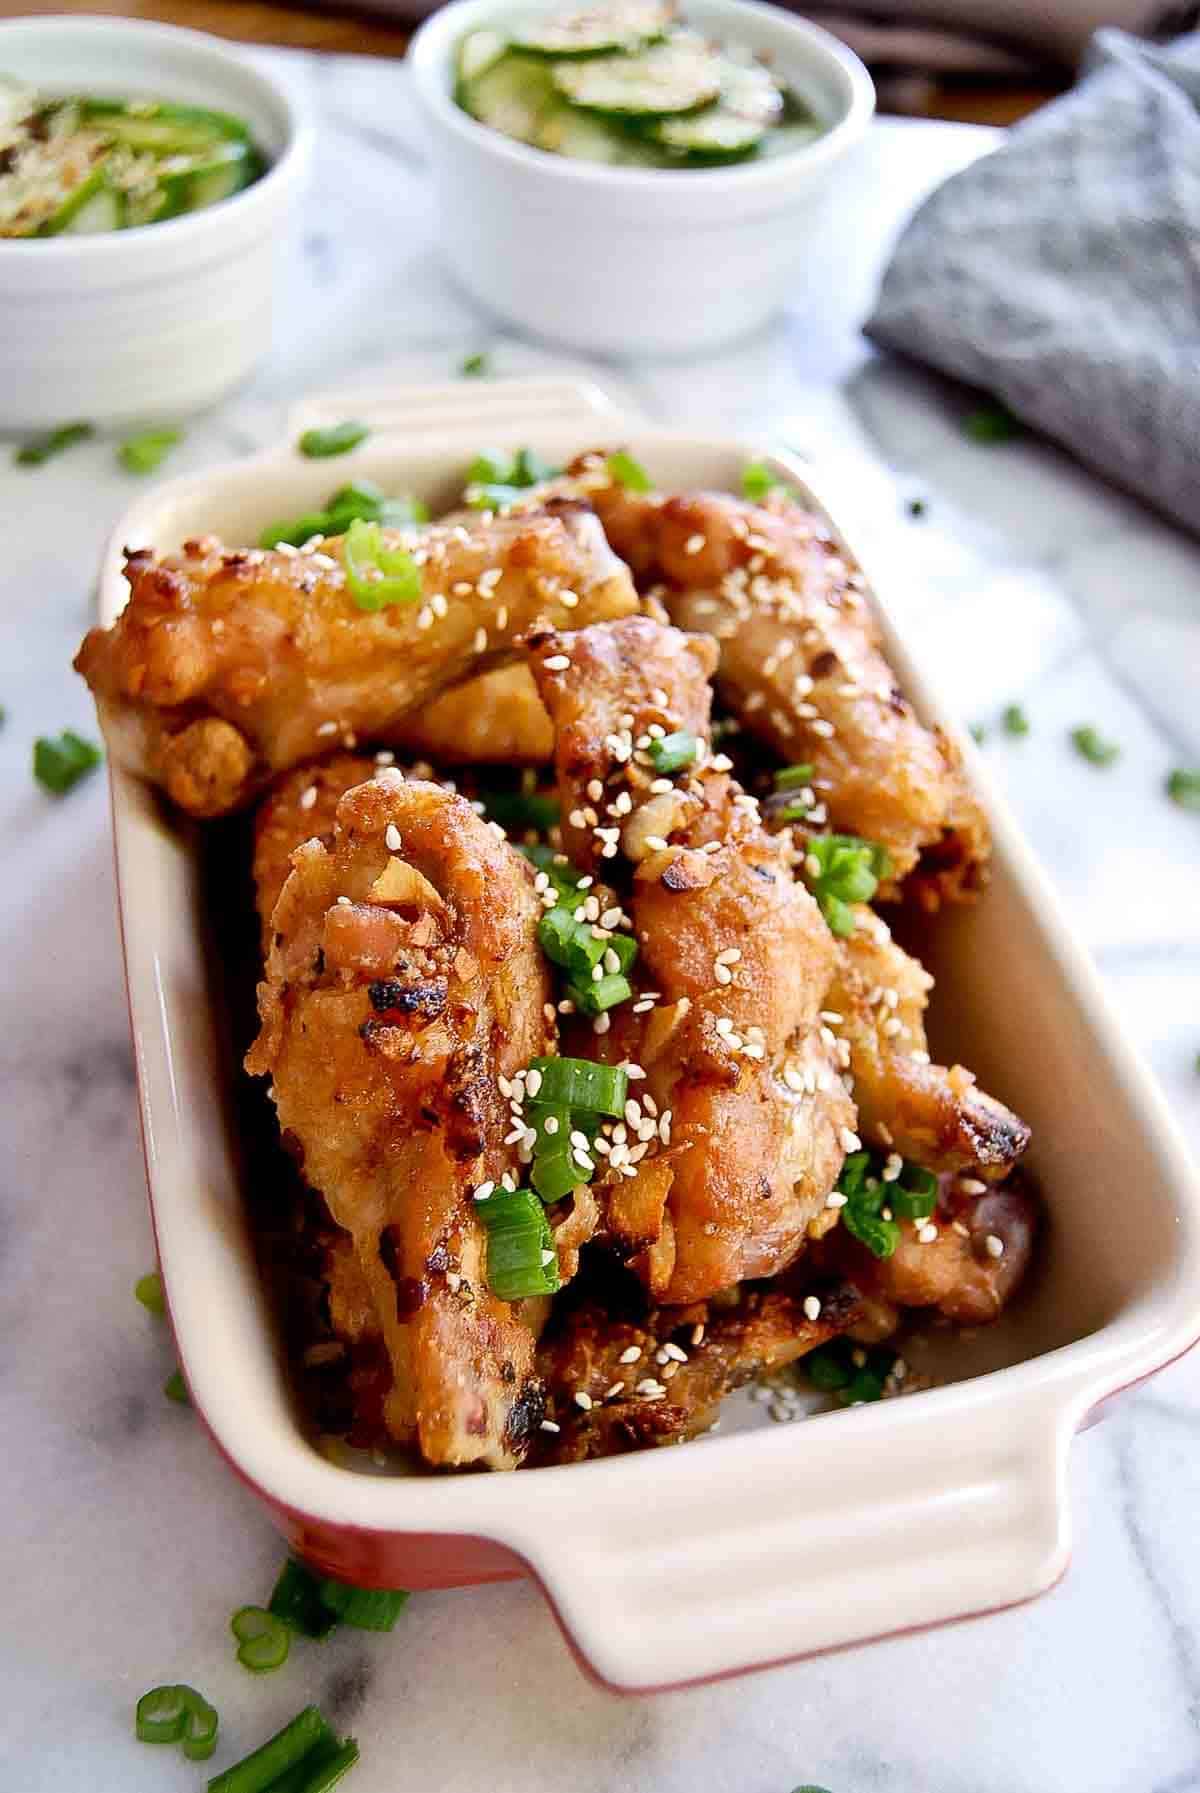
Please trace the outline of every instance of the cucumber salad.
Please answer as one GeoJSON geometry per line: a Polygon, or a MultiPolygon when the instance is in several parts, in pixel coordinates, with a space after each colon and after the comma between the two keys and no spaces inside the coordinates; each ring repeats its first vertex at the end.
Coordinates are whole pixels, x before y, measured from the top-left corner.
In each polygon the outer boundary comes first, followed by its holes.
{"type": "Polygon", "coordinates": [[[243,121],[229,114],[193,106],[75,94],[52,98],[0,78],[0,237],[23,238],[112,231],[161,221],[211,206],[248,186],[264,172],[267,165],[243,121]]]}
{"type": "Polygon", "coordinates": [[[680,21],[667,0],[600,0],[597,4],[518,16],[506,29],[478,29],[467,34],[458,46],[455,96],[459,105],[479,122],[525,144],[574,159],[626,167],[667,168],[713,167],[799,148],[823,133],[817,115],[761,60],[744,47],[710,42],[680,21]]]}

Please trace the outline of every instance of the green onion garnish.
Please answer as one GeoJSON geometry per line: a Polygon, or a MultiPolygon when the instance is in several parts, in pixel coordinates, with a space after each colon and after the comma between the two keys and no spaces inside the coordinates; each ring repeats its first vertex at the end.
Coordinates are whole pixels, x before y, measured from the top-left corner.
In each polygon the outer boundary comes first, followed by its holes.
{"type": "Polygon", "coordinates": [[[561,1199],[573,1189],[589,1181],[594,1172],[578,1163],[570,1136],[579,1124],[568,1107],[526,1100],[524,1111],[526,1122],[535,1132],[534,1157],[530,1175],[532,1186],[544,1202],[549,1204],[561,1199]]]}
{"type": "Polygon", "coordinates": [[[969,730],[970,735],[977,745],[983,745],[987,738],[987,729],[985,725],[977,722],[970,725],[969,730]]]}
{"type": "Polygon", "coordinates": [[[1011,704],[1005,708],[1002,714],[1002,723],[1005,730],[1010,736],[1023,737],[1030,733],[1030,724],[1027,716],[1021,705],[1011,704]]]}
{"type": "Polygon", "coordinates": [[[871,902],[881,881],[889,875],[891,867],[889,856],[883,847],[857,837],[831,834],[811,836],[807,842],[804,869],[805,877],[832,932],[839,937],[848,938],[856,930],[852,904],[871,902]]]}
{"type": "Polygon", "coordinates": [[[117,452],[120,463],[128,471],[137,475],[146,475],[156,471],[168,454],[182,439],[182,432],[175,430],[166,429],[140,434],[129,438],[119,444],[117,452]]]}
{"type": "Polygon", "coordinates": [[[14,451],[14,463],[19,466],[39,466],[78,443],[95,435],[93,426],[85,422],[77,422],[57,429],[46,436],[25,444],[14,451]]]}
{"type": "Polygon", "coordinates": [[[165,1315],[165,1302],[161,1278],[159,1272],[152,1272],[141,1276],[135,1285],[135,1297],[148,1311],[157,1316],[165,1315]]]}
{"type": "Polygon", "coordinates": [[[268,1793],[327,1793],[359,1759],[359,1748],[355,1739],[347,1739],[339,1745],[335,1740],[319,1744],[298,1764],[270,1784],[268,1793]]]}
{"type": "Polygon", "coordinates": [[[938,1191],[937,1177],[927,1169],[906,1162],[898,1178],[885,1187],[885,1201],[897,1218],[923,1222],[931,1217],[936,1207],[938,1191]]]}
{"type": "Polygon", "coordinates": [[[908,500],[906,507],[908,515],[915,520],[925,517],[927,510],[927,505],[925,500],[919,497],[914,497],[908,500]]]}
{"type": "Polygon", "coordinates": [[[481,800],[488,818],[506,829],[520,828],[546,832],[560,820],[560,806],[556,798],[541,794],[507,791],[481,792],[481,800]]]}
{"type": "Polygon", "coordinates": [[[595,1016],[633,998],[633,989],[628,979],[622,973],[612,973],[586,983],[570,982],[567,993],[574,1003],[577,1010],[584,1014],[595,1016]]]}
{"type": "Polygon", "coordinates": [[[1120,757],[1120,747],[1115,743],[1104,739],[1092,725],[1083,725],[1071,730],[1071,739],[1078,752],[1091,763],[1100,766],[1110,765],[1120,757]]]}
{"type": "Polygon", "coordinates": [[[843,1225],[878,1258],[890,1258],[899,1243],[900,1229],[896,1218],[886,1219],[881,1212],[886,1206],[895,1217],[916,1221],[929,1219],[936,1205],[938,1184],[935,1176],[926,1169],[906,1161],[895,1181],[883,1182],[879,1158],[866,1149],[846,1156],[836,1187],[847,1199],[841,1210],[843,1225]]]}
{"type": "Polygon", "coordinates": [[[159,1686],[142,1695],[135,1708],[135,1736],[142,1742],[154,1744],[180,1743],[184,1754],[189,1760],[205,1760],[213,1754],[216,1745],[219,1720],[218,1713],[197,1690],[185,1684],[159,1686]]]}
{"type": "Polygon", "coordinates": [[[40,737],[34,742],[33,775],[46,790],[56,795],[64,795],[101,763],[102,755],[97,746],[70,730],[64,730],[57,739],[40,737]]]}
{"type": "Polygon", "coordinates": [[[649,493],[654,489],[653,483],[644,467],[624,450],[618,450],[607,457],[607,470],[611,479],[629,491],[641,494],[649,493]]]}
{"type": "Polygon", "coordinates": [[[487,1228],[487,1278],[490,1289],[502,1300],[513,1301],[556,1292],[560,1285],[558,1262],[548,1221],[541,1200],[532,1189],[496,1190],[476,1207],[487,1228]]]}
{"type": "Polygon", "coordinates": [[[849,1406],[882,1399],[887,1380],[896,1363],[896,1353],[888,1346],[859,1347],[846,1337],[839,1337],[809,1353],[802,1359],[800,1365],[815,1389],[836,1394],[839,1404],[849,1406]]]}
{"type": "Polygon", "coordinates": [[[813,1385],[823,1392],[832,1392],[845,1387],[851,1379],[851,1368],[843,1361],[842,1354],[835,1350],[833,1344],[826,1344],[807,1354],[803,1359],[803,1367],[813,1385]]]}
{"type": "Polygon", "coordinates": [[[532,1059],[530,1067],[542,1073],[537,1099],[542,1103],[618,1118],[622,1117],[628,1092],[628,1077],[624,1068],[572,1057],[540,1057],[532,1059]]]}
{"type": "Polygon", "coordinates": [[[477,509],[500,509],[512,504],[529,488],[554,478],[560,471],[528,449],[520,448],[509,461],[494,453],[481,453],[468,467],[466,475],[466,495],[468,504],[477,509]]]}
{"type": "Polygon", "coordinates": [[[490,371],[490,358],[486,353],[478,352],[464,358],[459,367],[459,373],[462,378],[484,377],[490,371]]]}
{"type": "Polygon", "coordinates": [[[898,1224],[893,1220],[887,1220],[859,1205],[849,1202],[842,1212],[843,1224],[876,1258],[885,1259],[893,1255],[899,1243],[900,1231],[898,1224]]]}
{"type": "Polygon", "coordinates": [[[207,1793],[278,1793],[278,1787],[285,1786],[305,1791],[322,1784],[306,1777],[284,1781],[282,1777],[302,1763],[315,1772],[328,1757],[329,1750],[339,1747],[333,1732],[314,1704],[303,1710],[286,1726],[257,1750],[208,1782],[207,1793]]]}
{"type": "Polygon", "coordinates": [[[680,731],[652,740],[647,752],[653,768],[660,774],[671,774],[681,770],[692,764],[696,757],[699,745],[696,737],[689,732],[680,731]]]}
{"type": "Polygon", "coordinates": [[[773,774],[774,788],[777,792],[810,785],[815,773],[815,768],[812,764],[802,763],[779,768],[773,774]]]}
{"type": "Polygon", "coordinates": [[[742,473],[742,487],[745,498],[754,503],[761,503],[779,482],[764,462],[753,462],[746,465],[742,473]]]}
{"type": "Polygon", "coordinates": [[[358,609],[374,612],[397,603],[409,604],[420,600],[423,588],[421,569],[404,549],[388,549],[383,543],[379,523],[354,519],[343,538],[342,557],[351,594],[358,609]]]}
{"type": "Polygon", "coordinates": [[[273,1672],[286,1661],[290,1647],[290,1633],[286,1624],[268,1610],[257,1606],[244,1606],[234,1613],[231,1620],[231,1630],[238,1643],[237,1660],[246,1668],[256,1674],[273,1672]]]}
{"type": "Polygon", "coordinates": [[[294,1630],[309,1638],[322,1639],[336,1628],[338,1617],[322,1598],[322,1581],[316,1577],[299,1561],[289,1558],[279,1576],[268,1603],[269,1612],[294,1630]]]}
{"type": "Polygon", "coordinates": [[[993,444],[1011,440],[1022,433],[1022,425],[1009,409],[998,401],[990,401],[966,415],[962,422],[963,433],[971,439],[982,444],[993,444]]]}
{"type": "Polygon", "coordinates": [[[326,1577],[320,1584],[322,1600],[342,1622],[352,1627],[381,1632],[390,1632],[411,1596],[407,1590],[364,1589],[326,1577]]]}
{"type": "Polygon", "coordinates": [[[367,425],[357,420],[347,420],[328,428],[311,428],[302,434],[298,443],[299,452],[309,458],[329,458],[349,452],[361,443],[370,433],[367,425]]]}
{"type": "Polygon", "coordinates": [[[1183,808],[1200,811],[1200,768],[1175,768],[1169,774],[1166,785],[1167,793],[1171,800],[1183,808]]]}
{"type": "Polygon", "coordinates": [[[299,548],[315,536],[328,537],[342,535],[356,519],[379,523],[385,527],[400,528],[423,524],[429,520],[428,508],[422,501],[409,497],[390,498],[369,480],[362,479],[337,489],[323,510],[309,513],[271,525],[260,534],[258,546],[267,549],[276,548],[282,541],[299,548]]]}
{"type": "Polygon", "coordinates": [[[178,1404],[190,1405],[190,1395],[185,1381],[180,1370],[176,1368],[167,1379],[163,1386],[163,1392],[168,1399],[178,1404]]]}

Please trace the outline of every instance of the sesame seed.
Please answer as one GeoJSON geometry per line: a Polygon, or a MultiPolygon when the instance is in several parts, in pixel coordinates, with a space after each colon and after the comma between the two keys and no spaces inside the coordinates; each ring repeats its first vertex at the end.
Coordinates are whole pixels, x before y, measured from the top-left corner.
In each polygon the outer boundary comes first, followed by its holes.
{"type": "Polygon", "coordinates": [[[551,1114],[546,1117],[543,1123],[545,1133],[549,1136],[555,1136],[559,1129],[559,1120],[555,1115],[551,1114]]]}
{"type": "Polygon", "coordinates": [[[661,851],[668,850],[669,846],[669,842],[664,837],[657,835],[647,835],[645,838],[645,843],[648,848],[654,851],[661,851]]]}
{"type": "Polygon", "coordinates": [[[486,651],[488,640],[486,629],[481,626],[476,629],[473,639],[473,651],[481,655],[486,651]]]}
{"type": "Polygon", "coordinates": [[[321,724],[316,731],[317,735],[321,737],[326,737],[338,733],[339,724],[334,720],[330,720],[321,724]]]}
{"type": "Polygon", "coordinates": [[[887,1182],[893,1182],[899,1177],[903,1168],[903,1160],[898,1153],[893,1152],[888,1156],[882,1171],[882,1181],[887,1182]]]}
{"type": "Polygon", "coordinates": [[[495,1187],[494,1179],[478,1185],[473,1192],[473,1199],[477,1202],[483,1201],[490,1197],[495,1187]]]}
{"type": "Polygon", "coordinates": [[[669,1341],[663,1348],[666,1358],[681,1364],[688,1362],[687,1354],[677,1345],[669,1341]]]}
{"type": "Polygon", "coordinates": [[[658,777],[651,782],[649,789],[652,794],[669,794],[674,788],[672,781],[665,777],[658,777]]]}
{"type": "Polygon", "coordinates": [[[402,838],[399,830],[394,823],[389,823],[385,831],[385,843],[390,852],[400,852],[402,846],[402,838]]]}
{"type": "Polygon", "coordinates": [[[964,1193],[972,1195],[979,1195],[986,1192],[987,1185],[979,1179],[959,1177],[959,1187],[964,1193]]]}
{"type": "Polygon", "coordinates": [[[693,1347],[699,1346],[704,1338],[705,1330],[705,1326],[704,1322],[699,1322],[693,1328],[690,1339],[690,1342],[693,1347]]]}
{"type": "Polygon", "coordinates": [[[814,1295],[805,1296],[803,1304],[803,1309],[805,1316],[811,1323],[819,1319],[822,1309],[821,1301],[814,1295]]]}
{"type": "Polygon", "coordinates": [[[985,1247],[988,1255],[994,1259],[1000,1258],[1004,1253],[1005,1247],[1003,1239],[998,1234],[990,1233],[985,1238],[985,1247]]]}
{"type": "Polygon", "coordinates": [[[429,600],[429,607],[435,616],[443,620],[448,612],[448,601],[443,593],[434,593],[429,600]]]}
{"type": "Polygon", "coordinates": [[[684,550],[687,555],[692,556],[700,553],[706,547],[706,537],[700,533],[696,533],[687,538],[684,545],[684,550]]]}
{"type": "Polygon", "coordinates": [[[318,793],[316,785],[311,785],[304,791],[299,800],[300,809],[306,811],[311,809],[316,803],[318,793]]]}
{"type": "Polygon", "coordinates": [[[826,1198],[825,1206],[833,1211],[839,1209],[847,1205],[848,1197],[843,1193],[834,1189],[826,1198]]]}
{"type": "Polygon", "coordinates": [[[546,1249],[541,1252],[541,1261],[543,1268],[556,1260],[556,1254],[554,1250],[550,1249],[546,1249]]]}
{"type": "Polygon", "coordinates": [[[605,1391],[603,1398],[605,1400],[613,1399],[623,1392],[626,1383],[623,1380],[614,1381],[605,1391]]]}
{"type": "Polygon", "coordinates": [[[430,628],[434,619],[432,610],[427,606],[423,606],[418,613],[416,620],[417,627],[422,630],[426,630],[430,628]]]}
{"type": "Polygon", "coordinates": [[[575,1404],[585,1412],[590,1410],[593,1404],[590,1396],[584,1391],[580,1390],[575,1392],[574,1397],[575,1404]]]}
{"type": "Polygon", "coordinates": [[[593,1033],[597,1035],[604,1035],[609,1031],[611,1024],[610,1018],[607,1011],[595,1017],[593,1021],[593,1033]]]}
{"type": "Polygon", "coordinates": [[[586,786],[586,793],[592,802],[598,802],[602,799],[604,792],[604,787],[600,780],[596,779],[591,779],[586,786]]]}
{"type": "Polygon", "coordinates": [[[810,723],[811,732],[822,738],[832,738],[835,733],[834,725],[827,720],[819,718],[810,723]]]}
{"type": "Polygon", "coordinates": [[[642,1355],[642,1347],[632,1344],[623,1350],[618,1359],[619,1364],[629,1365],[639,1360],[642,1355]]]}
{"type": "Polygon", "coordinates": [[[903,1023],[896,1017],[892,1016],[883,1023],[881,1031],[885,1038],[894,1038],[905,1031],[903,1023]]]}
{"type": "Polygon", "coordinates": [[[351,900],[348,896],[340,895],[337,899],[338,906],[351,906],[351,900]]]}
{"type": "Polygon", "coordinates": [[[556,1423],[550,1420],[545,1419],[540,1422],[540,1430],[549,1433],[556,1434],[560,1432],[560,1426],[556,1423]]]}
{"type": "Polygon", "coordinates": [[[847,1127],[842,1127],[839,1136],[840,1142],[845,1152],[852,1153],[861,1150],[861,1140],[857,1134],[847,1127]]]}
{"type": "Polygon", "coordinates": [[[459,597],[465,597],[470,596],[475,588],[469,581],[457,581],[452,586],[452,594],[459,597]]]}
{"type": "Polygon", "coordinates": [[[557,654],[547,657],[543,664],[546,670],[555,671],[562,671],[568,669],[571,663],[569,656],[562,654],[557,654]]]}
{"type": "Polygon", "coordinates": [[[920,1243],[929,1244],[935,1243],[939,1235],[937,1226],[930,1222],[926,1222],[919,1230],[917,1236],[920,1243]]]}

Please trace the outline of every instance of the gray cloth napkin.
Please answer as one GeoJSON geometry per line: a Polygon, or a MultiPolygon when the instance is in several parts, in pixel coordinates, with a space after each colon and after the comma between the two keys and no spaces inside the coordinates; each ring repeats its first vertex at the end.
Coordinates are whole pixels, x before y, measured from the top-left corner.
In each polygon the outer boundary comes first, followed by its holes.
{"type": "Polygon", "coordinates": [[[908,353],[998,396],[1018,417],[1062,443],[1077,456],[1200,534],[1200,32],[1158,48],[1109,29],[1097,34],[1087,75],[1076,89],[1013,129],[1001,147],[947,182],[920,207],[900,239],[865,330],[877,343],[908,353]]]}

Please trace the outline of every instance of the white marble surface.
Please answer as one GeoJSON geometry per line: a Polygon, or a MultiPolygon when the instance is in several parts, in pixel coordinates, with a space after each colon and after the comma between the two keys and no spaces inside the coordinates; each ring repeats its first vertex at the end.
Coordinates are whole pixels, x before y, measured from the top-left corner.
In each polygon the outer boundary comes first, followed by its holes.
{"type": "MultiPolygon", "coordinates": [[[[281,1675],[254,1682],[234,1663],[225,1626],[231,1609],[266,1593],[281,1551],[265,1520],[212,1454],[189,1414],[160,1396],[171,1344],[130,1295],[151,1254],[114,916],[106,796],[99,778],[58,804],[30,782],[30,743],[35,734],[91,725],[90,703],[68,662],[89,615],[91,574],[104,533],[132,489],[100,442],[29,475],[0,464],[6,548],[0,609],[0,785],[9,872],[0,888],[5,987],[0,1124],[0,1494],[6,1543],[0,1658],[0,1786],[8,1793],[135,1793],[201,1785],[201,1770],[131,1741],[134,1697],[164,1678],[194,1681],[221,1707],[228,1762],[314,1697],[362,1742],[354,1792],[788,1793],[800,1781],[854,1793],[1180,1793],[1200,1786],[1200,1357],[1182,1361],[1077,1442],[1073,1465],[1075,1563],[1059,1588],[1031,1607],[693,1692],[624,1702],[584,1682],[536,1593],[520,1584],[416,1598],[392,1640],[352,1634],[296,1651],[281,1675]]],[[[1028,441],[986,450],[963,441],[949,396],[922,376],[874,361],[855,331],[886,245],[913,199],[990,142],[970,127],[880,124],[866,146],[820,314],[793,317],[710,363],[593,368],[662,420],[735,425],[849,462],[898,561],[931,658],[957,685],[965,718],[991,720],[1006,701],[1024,702],[1034,731],[1021,743],[993,734],[986,751],[1098,959],[1114,1000],[1194,1139],[1200,1138],[1200,819],[1166,803],[1161,784],[1171,764],[1200,762],[1200,549],[1051,450],[1028,441]],[[1074,755],[1066,731],[1087,720],[1121,741],[1121,763],[1099,772],[1074,755]],[[928,515],[909,520],[903,500],[920,493],[928,515]]],[[[173,468],[198,467],[278,433],[284,400],[350,371],[386,362],[406,378],[446,377],[465,353],[489,348],[500,371],[563,366],[562,358],[494,332],[440,276],[403,75],[389,64],[276,56],[321,110],[320,168],[274,358],[250,392],[190,429],[173,468]]]]}

